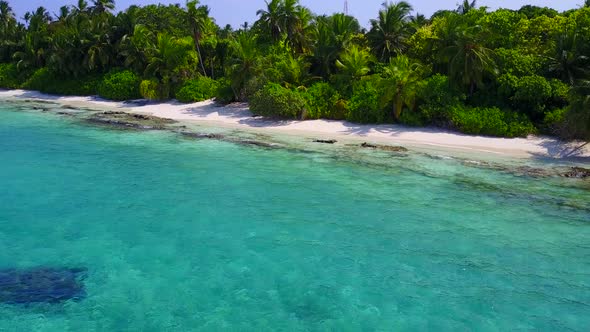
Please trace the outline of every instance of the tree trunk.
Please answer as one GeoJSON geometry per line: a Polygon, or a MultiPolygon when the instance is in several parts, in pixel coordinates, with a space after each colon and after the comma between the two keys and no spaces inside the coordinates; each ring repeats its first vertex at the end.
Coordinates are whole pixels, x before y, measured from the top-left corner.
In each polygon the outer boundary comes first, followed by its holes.
{"type": "Polygon", "coordinates": [[[215,79],[214,70],[214,63],[213,58],[210,59],[211,73],[211,78],[214,79],[215,79]]]}
{"type": "Polygon", "coordinates": [[[195,43],[198,54],[199,59],[199,63],[201,66],[202,71],[204,76],[207,77],[207,75],[203,62],[203,60],[199,44],[199,39],[197,35],[195,35],[195,43]]]}
{"type": "Polygon", "coordinates": [[[399,120],[402,111],[403,105],[403,101],[401,97],[402,96],[398,94],[395,99],[394,106],[394,116],[395,120],[399,120]]]}

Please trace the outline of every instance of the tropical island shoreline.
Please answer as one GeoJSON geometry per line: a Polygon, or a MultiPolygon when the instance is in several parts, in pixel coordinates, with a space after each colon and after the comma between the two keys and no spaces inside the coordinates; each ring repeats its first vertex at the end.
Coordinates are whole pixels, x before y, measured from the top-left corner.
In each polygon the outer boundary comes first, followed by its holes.
{"type": "Polygon", "coordinates": [[[418,128],[387,124],[356,124],[345,121],[329,120],[275,120],[252,115],[246,103],[237,103],[226,105],[221,105],[212,100],[187,104],[180,103],[176,101],[158,102],[150,102],[143,100],[120,102],[111,101],[96,97],[60,96],[25,90],[0,90],[0,98],[7,100],[35,100],[58,103],[64,106],[121,111],[136,114],[144,114],[183,122],[248,131],[271,132],[295,136],[312,137],[323,140],[349,140],[366,141],[381,144],[427,147],[432,149],[451,150],[461,153],[485,154],[510,158],[525,159],[534,157],[561,160],[585,160],[590,157],[590,147],[581,141],[566,142],[552,137],[530,135],[528,138],[504,138],[481,136],[472,136],[437,128],[418,128]]]}

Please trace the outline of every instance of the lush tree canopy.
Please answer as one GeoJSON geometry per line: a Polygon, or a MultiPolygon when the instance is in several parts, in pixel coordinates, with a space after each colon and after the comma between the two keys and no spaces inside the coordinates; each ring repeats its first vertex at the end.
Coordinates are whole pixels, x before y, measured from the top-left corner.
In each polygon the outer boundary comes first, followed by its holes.
{"type": "Polygon", "coordinates": [[[29,11],[20,23],[7,1],[0,1],[0,87],[11,88],[21,87],[63,94],[95,94],[114,99],[143,97],[157,99],[175,98],[188,102],[216,96],[219,101],[251,101],[258,112],[270,116],[345,119],[364,122],[396,122],[411,125],[437,125],[476,134],[520,136],[538,132],[590,139],[590,9],[588,5],[562,13],[551,9],[527,5],[518,10],[489,11],[474,1],[461,1],[456,10],[439,11],[429,18],[413,12],[411,3],[385,1],[366,31],[354,17],[343,14],[316,16],[298,0],[270,0],[257,11],[258,20],[237,30],[217,25],[208,8],[196,0],[190,0],[184,5],[158,5],[132,6],[116,14],[113,0],[78,0],[73,4],[64,6],[54,15],[42,7],[29,11]]]}

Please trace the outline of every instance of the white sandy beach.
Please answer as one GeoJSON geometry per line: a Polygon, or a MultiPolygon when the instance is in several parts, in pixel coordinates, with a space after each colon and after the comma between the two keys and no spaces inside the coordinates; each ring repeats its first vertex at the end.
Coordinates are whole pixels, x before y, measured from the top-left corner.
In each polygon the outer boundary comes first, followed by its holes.
{"type": "Polygon", "coordinates": [[[134,113],[142,113],[170,119],[248,130],[278,132],[291,135],[303,135],[326,139],[359,139],[384,144],[422,146],[432,148],[450,149],[467,152],[487,153],[509,157],[526,158],[536,156],[556,158],[581,157],[590,157],[590,146],[579,149],[583,142],[563,142],[554,138],[536,136],[512,139],[464,135],[434,128],[412,128],[396,125],[364,125],[351,123],[344,121],[318,120],[296,121],[276,121],[252,116],[246,104],[234,104],[226,106],[219,106],[212,101],[207,101],[190,104],[182,104],[174,101],[140,106],[132,104],[108,101],[93,97],[65,97],[53,96],[31,91],[19,90],[0,91],[0,98],[36,99],[55,102],[66,105],[80,107],[115,108],[134,113]]]}

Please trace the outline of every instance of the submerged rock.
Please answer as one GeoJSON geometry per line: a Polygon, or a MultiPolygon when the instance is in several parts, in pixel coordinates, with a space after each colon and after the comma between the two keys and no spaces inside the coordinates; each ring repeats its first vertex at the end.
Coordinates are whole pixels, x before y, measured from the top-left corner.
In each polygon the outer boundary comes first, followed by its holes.
{"type": "Polygon", "coordinates": [[[544,178],[557,176],[556,171],[550,168],[544,168],[529,166],[528,165],[514,166],[504,165],[500,164],[481,161],[465,160],[461,160],[461,164],[468,167],[472,167],[502,172],[508,174],[521,177],[544,178]]]}
{"type": "Polygon", "coordinates": [[[365,142],[361,144],[362,149],[363,148],[368,148],[386,151],[393,152],[406,152],[409,150],[404,147],[400,146],[392,146],[384,145],[372,144],[365,142]]]}
{"type": "Polygon", "coordinates": [[[183,132],[180,132],[180,134],[186,137],[197,139],[213,139],[222,140],[226,137],[225,136],[220,134],[206,133],[183,132]]]}
{"type": "Polygon", "coordinates": [[[337,143],[337,140],[332,139],[328,140],[320,139],[316,139],[312,142],[317,143],[329,144],[333,144],[337,143]]]}
{"type": "Polygon", "coordinates": [[[246,145],[275,149],[282,148],[282,146],[278,144],[273,143],[269,143],[260,141],[244,139],[231,139],[227,141],[242,145],[246,145]]]}
{"type": "Polygon", "coordinates": [[[7,270],[0,270],[0,303],[15,304],[50,303],[59,303],[71,300],[77,301],[83,299],[86,294],[83,281],[86,275],[86,269],[82,268],[45,268],[43,267],[24,270],[9,269],[7,270]]]}
{"type": "Polygon", "coordinates": [[[570,170],[562,175],[563,176],[567,178],[571,178],[584,179],[590,177],[590,169],[587,169],[579,167],[572,167],[570,170]]]}
{"type": "Polygon", "coordinates": [[[160,130],[167,129],[170,124],[177,123],[174,120],[141,114],[134,114],[118,111],[107,111],[105,112],[95,113],[86,120],[89,122],[95,124],[99,124],[112,126],[126,129],[149,130],[160,130]]]}
{"type": "Polygon", "coordinates": [[[237,138],[238,137],[229,137],[221,134],[209,133],[182,132],[181,132],[179,133],[186,137],[196,139],[211,139],[223,141],[242,145],[251,146],[255,146],[265,148],[269,148],[274,149],[283,148],[283,146],[275,143],[271,143],[257,140],[237,138]]]}

